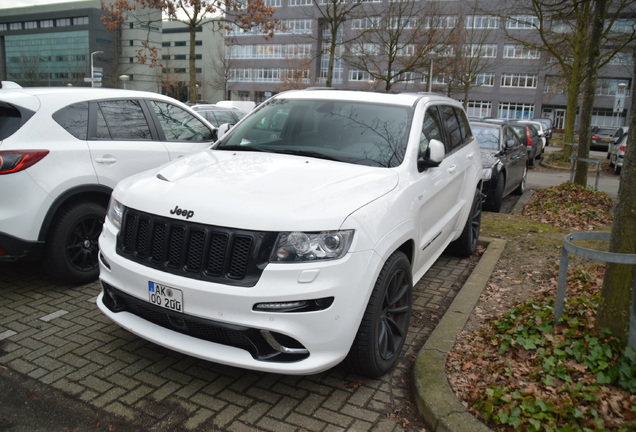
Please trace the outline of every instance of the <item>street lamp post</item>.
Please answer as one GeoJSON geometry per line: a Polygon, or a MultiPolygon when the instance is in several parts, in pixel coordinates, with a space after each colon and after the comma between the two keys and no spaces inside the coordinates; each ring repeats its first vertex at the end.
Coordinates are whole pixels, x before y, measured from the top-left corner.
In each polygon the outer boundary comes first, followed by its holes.
{"type": "Polygon", "coordinates": [[[131,78],[127,75],[120,75],[119,78],[123,83],[123,88],[126,89],[126,81],[127,81],[131,78]]]}
{"type": "Polygon", "coordinates": [[[94,87],[94,55],[97,54],[103,54],[103,51],[95,51],[90,53],[90,71],[91,83],[91,87],[94,87]]]}
{"type": "Polygon", "coordinates": [[[430,60],[429,75],[428,80],[429,78],[428,88],[428,92],[432,92],[433,71],[433,67],[434,59],[438,57],[437,53],[433,51],[431,51],[425,55],[430,60]]]}

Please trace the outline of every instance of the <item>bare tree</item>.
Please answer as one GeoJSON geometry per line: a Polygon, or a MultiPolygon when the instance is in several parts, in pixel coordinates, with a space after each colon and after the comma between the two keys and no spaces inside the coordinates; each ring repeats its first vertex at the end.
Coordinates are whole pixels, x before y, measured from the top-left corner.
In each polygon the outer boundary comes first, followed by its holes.
{"type": "Polygon", "coordinates": [[[368,24],[361,29],[357,38],[348,44],[343,57],[348,66],[367,73],[370,79],[383,86],[389,92],[394,84],[411,81],[428,63],[427,55],[445,35],[443,29],[432,24],[431,18],[435,15],[433,3],[413,0],[372,3],[365,11],[365,15],[362,21],[368,24]]]}
{"type": "Polygon", "coordinates": [[[317,36],[322,55],[328,55],[328,62],[325,85],[330,88],[333,82],[336,59],[343,47],[347,45],[350,41],[345,37],[346,33],[344,27],[345,23],[355,18],[366,2],[360,1],[324,0],[313,0],[319,26],[317,36]]]}
{"type": "Polygon", "coordinates": [[[466,14],[461,12],[458,16],[458,22],[451,31],[446,40],[448,47],[448,55],[441,57],[439,63],[440,70],[439,74],[445,78],[447,89],[446,94],[450,96],[457,93],[461,93],[465,110],[468,105],[470,89],[480,85],[480,75],[493,69],[497,62],[495,56],[490,53],[490,49],[496,41],[491,31],[487,29],[468,28],[466,24],[466,14]]]}
{"type": "MultiPolygon", "coordinates": [[[[509,9],[497,13],[509,24],[505,26],[508,38],[520,44],[538,49],[554,62],[556,73],[567,79],[567,102],[565,122],[565,142],[574,142],[577,109],[583,83],[588,76],[588,59],[590,54],[592,21],[590,17],[595,15],[596,0],[516,0],[509,9]],[[516,24],[528,25],[536,29],[537,39],[529,38],[525,32],[515,32],[516,24]]],[[[600,46],[607,47],[596,59],[598,69],[603,67],[634,38],[634,32],[616,32],[614,24],[619,20],[624,12],[633,8],[633,0],[608,0],[607,7],[608,14],[599,37],[600,46]]],[[[565,158],[569,159],[571,148],[565,148],[565,158]]]]}
{"type": "MultiPolygon", "coordinates": [[[[274,9],[265,5],[264,0],[117,0],[113,3],[105,4],[102,0],[102,8],[108,11],[104,20],[106,27],[111,30],[120,29],[131,11],[138,7],[163,10],[171,20],[184,23],[188,29],[190,38],[189,51],[189,99],[193,104],[196,100],[196,88],[195,49],[196,32],[198,28],[206,24],[216,25],[219,31],[235,26],[244,30],[250,30],[255,29],[266,36],[271,36],[278,24],[277,20],[273,19],[274,9]]],[[[152,66],[160,66],[157,49],[146,41],[143,45],[143,49],[138,52],[138,58],[142,62],[149,58],[152,66]]]]}

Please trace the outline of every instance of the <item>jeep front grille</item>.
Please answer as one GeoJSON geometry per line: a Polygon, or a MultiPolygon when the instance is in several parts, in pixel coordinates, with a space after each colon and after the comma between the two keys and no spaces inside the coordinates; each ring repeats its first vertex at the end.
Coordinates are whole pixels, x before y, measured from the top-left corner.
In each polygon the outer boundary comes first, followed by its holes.
{"type": "Polygon", "coordinates": [[[126,208],[123,218],[122,228],[118,236],[116,249],[118,254],[128,259],[143,265],[170,273],[190,278],[232,285],[248,287],[255,285],[268,262],[270,253],[276,240],[277,233],[252,231],[221,227],[162,217],[126,208]]]}

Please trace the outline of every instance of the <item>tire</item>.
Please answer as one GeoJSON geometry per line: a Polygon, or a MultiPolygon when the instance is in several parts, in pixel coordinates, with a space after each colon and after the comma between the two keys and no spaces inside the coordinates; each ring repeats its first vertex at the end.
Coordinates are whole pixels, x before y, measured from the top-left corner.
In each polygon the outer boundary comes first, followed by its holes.
{"type": "Polygon", "coordinates": [[[397,251],[388,258],[383,266],[376,282],[357,334],[346,360],[349,367],[354,373],[371,378],[376,378],[382,376],[393,368],[399,359],[408,331],[412,305],[412,291],[413,287],[410,262],[404,253],[397,251]]]}
{"type": "Polygon", "coordinates": [[[503,198],[503,194],[505,186],[505,179],[503,173],[500,172],[498,178],[497,184],[495,189],[492,194],[488,198],[484,206],[485,210],[493,212],[500,212],[502,204],[503,198]]]}
{"type": "Polygon", "coordinates": [[[46,270],[53,276],[63,281],[74,284],[83,284],[91,282],[97,279],[99,274],[98,257],[98,239],[101,232],[106,212],[104,207],[94,202],[80,202],[61,210],[54,220],[46,242],[43,263],[46,270]]]}
{"type": "Polygon", "coordinates": [[[533,154],[533,156],[528,158],[528,165],[532,167],[535,165],[535,160],[536,154],[533,154]]]}
{"type": "Polygon", "coordinates": [[[620,166],[616,164],[614,166],[614,170],[615,174],[619,175],[621,174],[622,166],[620,166]]]}
{"type": "Polygon", "coordinates": [[[458,239],[449,244],[447,252],[452,255],[458,257],[466,257],[471,255],[476,249],[478,241],[480,229],[482,212],[482,199],[480,190],[476,189],[473,201],[469,215],[461,235],[458,239]]]}
{"type": "Polygon", "coordinates": [[[528,171],[527,165],[524,165],[524,169],[523,173],[522,178],[516,189],[512,192],[516,195],[521,195],[525,192],[526,186],[527,173],[528,171]]]}

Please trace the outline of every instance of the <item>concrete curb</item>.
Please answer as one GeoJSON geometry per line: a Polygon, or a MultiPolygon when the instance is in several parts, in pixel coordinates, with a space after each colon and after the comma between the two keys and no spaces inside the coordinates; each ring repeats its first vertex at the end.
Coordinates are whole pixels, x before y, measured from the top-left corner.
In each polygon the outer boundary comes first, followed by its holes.
{"type": "Polygon", "coordinates": [[[455,395],[448,382],[445,371],[446,357],[453,347],[457,336],[464,328],[504,249],[506,240],[482,237],[480,244],[486,247],[486,251],[458,294],[423,347],[418,353],[414,369],[413,383],[413,392],[419,412],[427,426],[434,432],[487,432],[492,431],[469,413],[455,395]]]}

